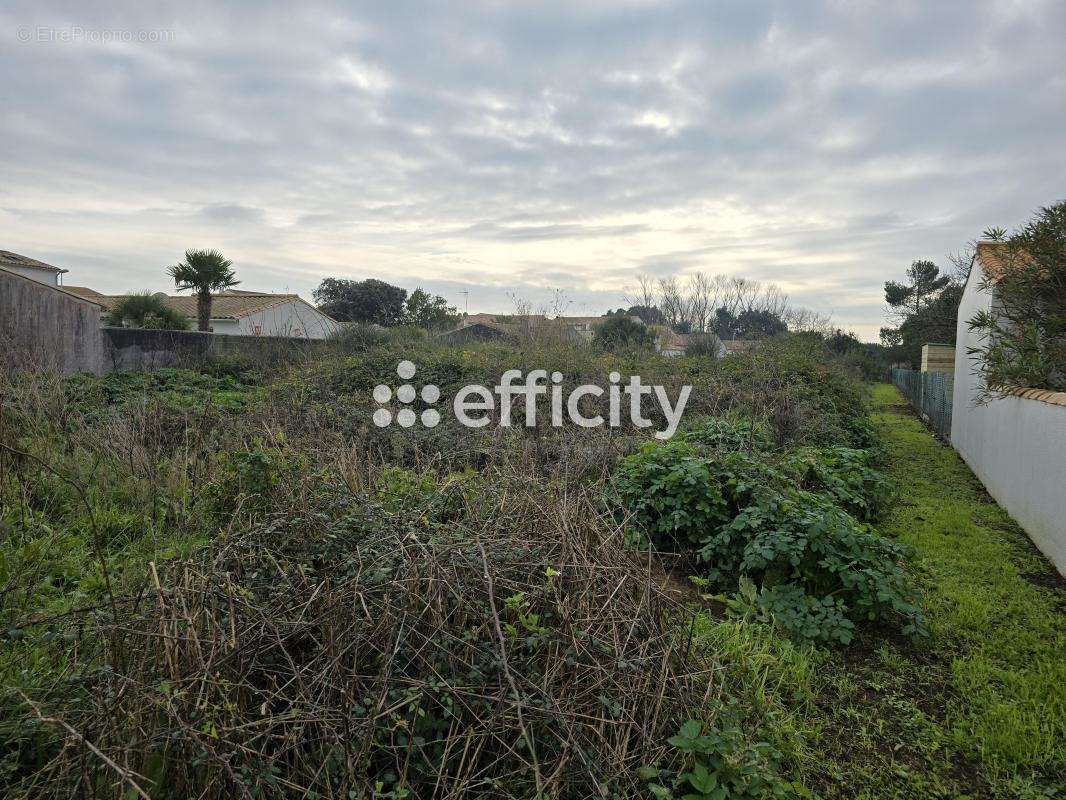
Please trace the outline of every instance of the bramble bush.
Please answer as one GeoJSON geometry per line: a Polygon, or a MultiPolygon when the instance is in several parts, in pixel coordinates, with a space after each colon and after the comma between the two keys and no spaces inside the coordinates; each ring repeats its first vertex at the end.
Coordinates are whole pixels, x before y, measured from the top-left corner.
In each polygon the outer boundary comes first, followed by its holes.
{"type": "Polygon", "coordinates": [[[905,553],[898,544],[878,535],[870,526],[862,523],[834,504],[828,495],[794,490],[779,491],[770,489],[756,492],[754,501],[730,522],[706,538],[698,554],[711,568],[712,575],[744,575],[761,587],[757,602],[784,629],[799,638],[850,643],[855,621],[883,621],[896,623],[905,635],[924,632],[923,614],[911,598],[909,580],[901,565],[905,553]]]}
{"type": "Polygon", "coordinates": [[[860,520],[872,521],[884,511],[893,495],[893,487],[884,474],[873,466],[874,455],[872,451],[840,446],[819,448],[800,448],[786,453],[781,462],[782,469],[796,478],[798,484],[805,489],[829,494],[837,504],[860,520]]]}
{"type": "Polygon", "coordinates": [[[914,602],[908,577],[901,565],[905,553],[899,545],[878,535],[864,520],[874,519],[892,494],[885,477],[872,467],[870,452],[841,446],[802,448],[775,455],[761,438],[762,449],[745,449],[756,426],[736,417],[696,423],[679,441],[648,444],[621,462],[613,477],[610,500],[627,514],[629,543],[690,555],[700,575],[722,589],[734,589],[742,579],[756,589],[737,597],[799,639],[850,642],[856,621],[891,622],[907,634],[924,632],[923,614],[914,602]]]}

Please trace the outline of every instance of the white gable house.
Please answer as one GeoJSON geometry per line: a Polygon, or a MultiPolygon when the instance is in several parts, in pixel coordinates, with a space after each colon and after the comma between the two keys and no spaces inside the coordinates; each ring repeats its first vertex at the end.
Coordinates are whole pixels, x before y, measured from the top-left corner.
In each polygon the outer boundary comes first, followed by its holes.
{"type": "Polygon", "coordinates": [[[0,268],[4,269],[31,279],[37,282],[54,287],[61,285],[60,276],[69,270],[50,265],[40,261],[8,251],[0,250],[0,268]]]}

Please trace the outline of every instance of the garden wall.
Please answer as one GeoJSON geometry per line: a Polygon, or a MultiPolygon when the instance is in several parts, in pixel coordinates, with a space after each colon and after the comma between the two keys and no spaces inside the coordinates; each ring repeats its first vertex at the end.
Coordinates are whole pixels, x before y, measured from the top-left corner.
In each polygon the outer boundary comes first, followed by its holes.
{"type": "Polygon", "coordinates": [[[1013,395],[976,403],[982,386],[974,356],[968,354],[967,348],[979,344],[966,322],[981,308],[991,308],[992,298],[978,288],[979,281],[971,274],[959,309],[951,436],[951,443],[994,498],[1022,526],[1039,549],[1066,575],[1066,394],[1032,389],[1020,390],[1013,395]]]}
{"type": "Polygon", "coordinates": [[[85,372],[103,374],[110,369],[105,342],[100,333],[99,321],[101,309],[98,304],[65,291],[60,287],[46,285],[5,269],[0,269],[0,369],[52,369],[62,374],[85,372]]]}
{"type": "Polygon", "coordinates": [[[223,335],[193,331],[176,331],[107,327],[102,329],[109,356],[110,368],[116,370],[151,370],[163,367],[195,366],[209,359],[232,357],[267,363],[296,360],[321,353],[330,344],[326,341],[281,337],[267,337],[223,335]]]}

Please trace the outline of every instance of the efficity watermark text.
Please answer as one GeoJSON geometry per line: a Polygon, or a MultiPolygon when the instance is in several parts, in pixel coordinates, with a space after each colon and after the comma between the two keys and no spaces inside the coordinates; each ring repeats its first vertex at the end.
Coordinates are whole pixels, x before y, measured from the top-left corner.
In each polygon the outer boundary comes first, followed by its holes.
{"type": "MultiPolygon", "coordinates": [[[[495,422],[500,427],[519,425],[537,428],[543,404],[537,400],[545,397],[552,427],[561,427],[568,422],[582,428],[633,426],[646,429],[655,423],[644,414],[657,406],[667,426],[653,434],[660,440],[670,439],[676,431],[692,390],[690,385],[681,386],[676,401],[672,402],[664,386],[643,384],[639,375],[629,376],[625,382],[617,371],[609,373],[606,387],[593,384],[579,385],[564,395],[561,372],[535,369],[523,374],[522,370],[512,369],[503,373],[498,384],[492,387],[476,384],[467,385],[458,390],[452,400],[450,410],[457,421],[465,427],[480,428],[495,422]],[[607,398],[606,417],[601,413],[589,414],[580,407],[585,397],[602,398],[605,394],[607,398]]],[[[402,427],[411,427],[419,421],[426,427],[435,427],[443,419],[438,408],[427,408],[418,415],[410,406],[419,396],[426,405],[434,406],[441,398],[440,388],[430,383],[418,390],[410,383],[405,383],[394,390],[381,383],[373,389],[373,397],[380,407],[372,414],[375,425],[385,427],[395,422],[402,427]],[[386,406],[395,398],[402,407],[396,412],[386,406]]],[[[404,360],[397,366],[397,375],[406,382],[412,380],[418,370],[412,361],[404,360]]]]}

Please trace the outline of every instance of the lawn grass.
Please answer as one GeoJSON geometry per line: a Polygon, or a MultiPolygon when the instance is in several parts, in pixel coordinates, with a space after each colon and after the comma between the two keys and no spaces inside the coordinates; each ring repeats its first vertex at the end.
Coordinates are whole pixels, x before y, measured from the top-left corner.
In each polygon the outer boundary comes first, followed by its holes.
{"type": "Polygon", "coordinates": [[[721,652],[731,653],[736,692],[747,697],[761,720],[761,736],[784,749],[792,772],[819,798],[1013,798],[1066,797],[1066,594],[1062,579],[1011,518],[990,497],[954,451],[936,439],[891,385],[872,387],[872,420],[887,450],[883,466],[898,488],[898,498],[876,528],[884,535],[902,541],[912,548],[911,565],[920,585],[931,634],[916,641],[867,630],[848,648],[798,650],[786,644],[772,647],[758,625],[704,618],[701,637],[721,652]]]}
{"type": "Polygon", "coordinates": [[[907,797],[920,785],[918,796],[1033,797],[1060,790],[1066,777],[1066,624],[1063,581],[1008,514],[993,501],[957,454],[932,435],[892,386],[879,384],[872,390],[873,422],[886,448],[885,468],[898,488],[898,498],[877,529],[911,546],[931,631],[928,641],[884,643],[828,660],[825,686],[819,701],[827,713],[822,725],[822,741],[835,759],[822,776],[826,787],[840,785],[840,796],[907,797]]]}

